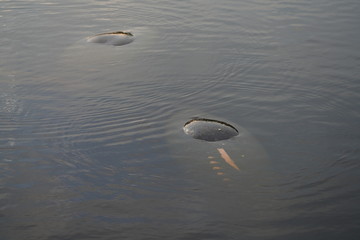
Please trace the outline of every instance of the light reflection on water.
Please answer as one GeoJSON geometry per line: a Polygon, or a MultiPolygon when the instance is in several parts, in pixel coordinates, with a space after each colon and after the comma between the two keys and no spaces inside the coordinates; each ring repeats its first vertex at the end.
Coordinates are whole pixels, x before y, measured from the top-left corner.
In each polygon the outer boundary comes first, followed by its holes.
{"type": "Polygon", "coordinates": [[[359,179],[359,87],[359,33],[358,2],[349,0],[344,2],[326,1],[307,2],[275,1],[190,1],[145,3],[128,1],[2,1],[0,11],[1,28],[0,51],[0,200],[1,206],[0,239],[127,239],[290,239],[316,238],[321,239],[359,239],[359,188],[356,183],[359,179]],[[181,129],[184,123],[195,115],[210,116],[232,122],[248,134],[221,145],[203,143],[185,136],[181,129]],[[85,38],[94,34],[121,30],[134,32],[136,41],[120,47],[85,44],[85,38]],[[224,148],[240,168],[239,172],[225,164],[216,148],[224,148]]]}

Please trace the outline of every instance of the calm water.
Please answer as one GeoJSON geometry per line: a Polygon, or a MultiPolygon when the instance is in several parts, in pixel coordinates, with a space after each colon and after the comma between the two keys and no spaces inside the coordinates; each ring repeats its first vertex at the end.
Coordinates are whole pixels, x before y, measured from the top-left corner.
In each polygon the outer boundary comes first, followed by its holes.
{"type": "Polygon", "coordinates": [[[360,2],[356,0],[337,1],[333,0],[297,1],[285,0],[163,1],[79,0],[0,0],[0,238],[5,240],[22,239],[307,239],[360,239],[360,40],[360,2]],[[221,143],[211,143],[194,140],[183,134],[182,125],[193,116],[209,116],[231,122],[241,130],[240,137],[221,143]],[[86,37],[99,33],[119,30],[130,31],[137,37],[133,43],[119,47],[85,43],[86,37]],[[234,170],[222,160],[215,148],[224,148],[238,165],[241,171],[234,170]]]}

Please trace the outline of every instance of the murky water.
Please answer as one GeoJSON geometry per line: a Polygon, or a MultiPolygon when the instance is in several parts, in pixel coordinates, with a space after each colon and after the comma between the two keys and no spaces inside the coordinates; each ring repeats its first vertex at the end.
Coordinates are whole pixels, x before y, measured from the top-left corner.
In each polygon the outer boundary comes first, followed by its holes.
{"type": "Polygon", "coordinates": [[[302,1],[279,0],[175,1],[65,0],[61,1],[31,0],[4,0],[0,5],[0,239],[275,239],[360,239],[360,153],[359,149],[360,135],[360,30],[360,2],[356,0],[334,1],[330,0],[302,1]],[[230,121],[241,133],[233,139],[214,143],[193,139],[183,133],[182,128],[186,121],[195,116],[230,121]],[[119,47],[87,43],[84,39],[95,34],[115,31],[131,31],[136,37],[134,42],[119,47]],[[240,169],[235,169],[224,160],[219,149],[225,150],[240,169]]]}

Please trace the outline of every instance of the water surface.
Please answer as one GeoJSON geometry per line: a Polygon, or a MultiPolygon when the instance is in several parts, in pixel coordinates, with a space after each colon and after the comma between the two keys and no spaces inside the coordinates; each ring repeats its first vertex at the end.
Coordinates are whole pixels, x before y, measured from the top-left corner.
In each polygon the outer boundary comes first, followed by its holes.
{"type": "Polygon", "coordinates": [[[335,1],[330,0],[300,1],[281,0],[209,1],[88,1],[0,0],[0,235],[1,239],[328,239],[359,239],[360,235],[360,181],[359,159],[360,85],[359,2],[355,0],[335,1]],[[194,116],[217,118],[233,123],[247,133],[221,145],[200,142],[183,134],[182,129],[185,122],[194,116]],[[137,37],[133,43],[119,47],[89,44],[84,39],[95,34],[115,31],[130,31],[137,37]],[[238,172],[222,161],[217,149],[223,147],[240,167],[238,172]]]}

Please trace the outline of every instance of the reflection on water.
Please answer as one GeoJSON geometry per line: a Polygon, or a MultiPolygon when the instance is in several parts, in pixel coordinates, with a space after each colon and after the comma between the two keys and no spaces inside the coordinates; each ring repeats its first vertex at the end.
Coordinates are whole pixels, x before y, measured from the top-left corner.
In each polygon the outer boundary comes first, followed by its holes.
{"type": "Polygon", "coordinates": [[[359,239],[359,185],[359,140],[359,34],[358,1],[268,1],[159,1],[150,4],[136,1],[53,1],[49,0],[23,1],[1,1],[0,16],[0,124],[0,239],[306,239],[359,239]],[[233,139],[213,143],[195,140],[184,134],[182,128],[185,122],[195,116],[212,117],[234,123],[240,134],[233,139]],[[87,36],[123,30],[134,33],[136,41],[119,47],[86,43],[87,36]]]}

